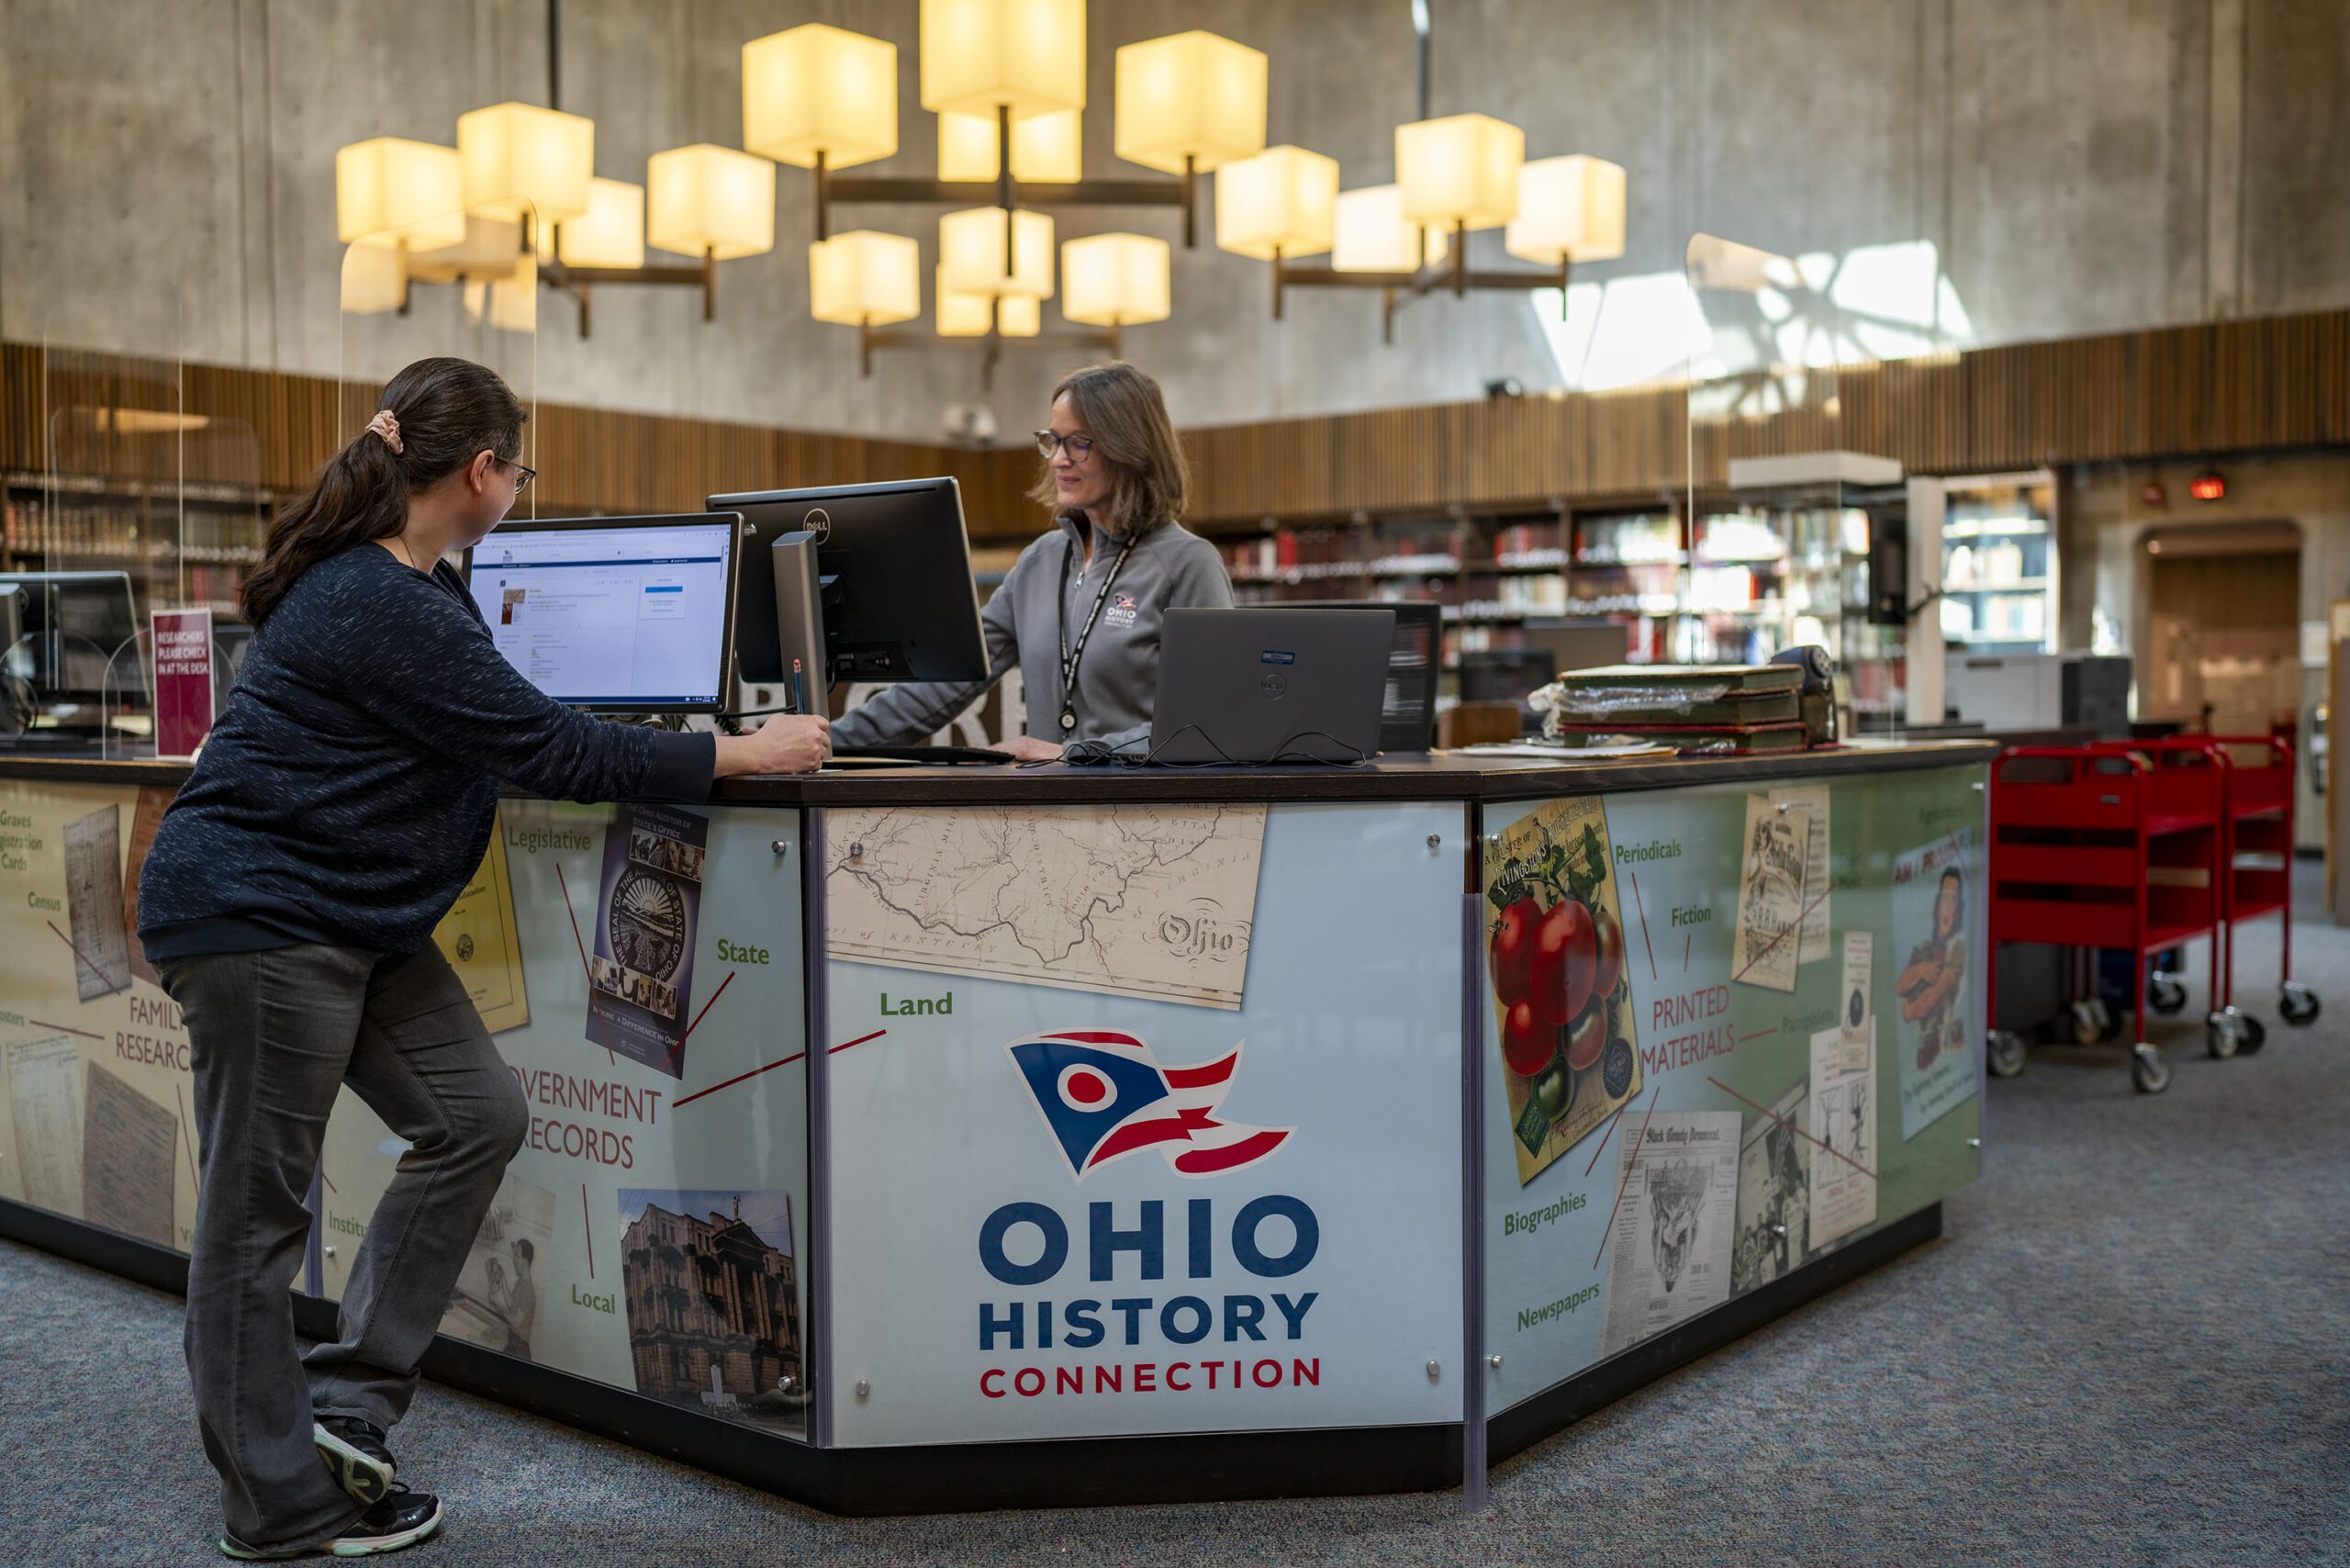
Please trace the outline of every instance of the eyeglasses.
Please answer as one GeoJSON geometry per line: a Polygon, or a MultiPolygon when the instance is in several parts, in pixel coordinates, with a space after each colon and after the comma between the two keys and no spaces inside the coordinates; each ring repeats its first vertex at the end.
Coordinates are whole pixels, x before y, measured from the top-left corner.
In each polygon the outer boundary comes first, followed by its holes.
{"type": "Polygon", "coordinates": [[[1065,451],[1072,462],[1082,463],[1090,456],[1095,444],[1090,437],[1077,434],[1063,436],[1048,430],[1040,430],[1034,432],[1039,454],[1050,461],[1058,451],[1065,451]]]}
{"type": "Polygon", "coordinates": [[[514,490],[518,497],[528,488],[536,476],[536,471],[516,461],[499,459],[517,472],[517,476],[514,490]]]}

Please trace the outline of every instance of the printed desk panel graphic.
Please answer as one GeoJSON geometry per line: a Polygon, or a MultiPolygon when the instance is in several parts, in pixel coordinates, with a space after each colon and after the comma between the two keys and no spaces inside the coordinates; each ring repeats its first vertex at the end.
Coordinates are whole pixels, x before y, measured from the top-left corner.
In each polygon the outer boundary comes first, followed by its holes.
{"type": "MultiPolygon", "coordinates": [[[[832,1238],[828,1281],[835,1440],[864,1445],[1402,1424],[1460,1419],[1461,855],[1466,821],[1457,804],[1252,807],[1245,886],[1233,851],[1191,858],[1165,846],[1220,840],[1211,813],[1195,807],[1126,808],[1118,837],[1154,848],[1149,895],[1171,913],[1207,895],[1250,912],[1246,978],[1217,981],[1231,1001],[972,971],[958,958],[932,971],[844,956],[838,924],[827,929],[832,1238]]],[[[1136,866],[1099,855],[1059,870],[1080,946],[1095,918],[1132,923],[1136,866]]],[[[986,813],[1025,843],[1101,841],[1098,811],[1035,806],[986,813]]],[[[829,890],[857,839],[829,812],[822,818],[829,890]]],[[[968,931],[1000,906],[1000,889],[976,888],[949,917],[968,931]]],[[[890,812],[909,842],[941,814],[890,812]]],[[[831,899],[826,920],[867,917],[831,899]]]]}
{"type": "Polygon", "coordinates": [[[183,1250],[195,1223],[198,1156],[186,1035],[135,940],[135,888],[144,852],[170,791],[0,778],[0,1195],[183,1250]]]}
{"type": "Polygon", "coordinates": [[[1729,786],[1558,800],[1487,812],[1485,1097],[1487,1350],[1503,1357],[1489,1389],[1497,1412],[1944,1195],[1977,1175],[1984,898],[1982,768],[1956,767],[1753,790],[1729,786]],[[1634,1059],[1609,1072],[1619,1047],[1634,1059]]]}
{"type": "MultiPolygon", "coordinates": [[[[530,1130],[462,1267],[444,1334],[793,1439],[806,1437],[807,1116],[799,816],[780,810],[634,808],[506,801],[498,831],[515,913],[511,972],[469,977],[478,992],[529,999],[495,1042],[529,1103],[530,1130]],[[645,874],[693,886],[690,919],[648,918],[646,899],[615,899],[612,890],[645,874]],[[657,970],[675,994],[598,983],[593,965],[617,951],[634,984],[657,970]]],[[[371,1214],[407,1144],[345,1089],[330,1119],[323,1162],[324,1294],[341,1300],[371,1214]]]]}

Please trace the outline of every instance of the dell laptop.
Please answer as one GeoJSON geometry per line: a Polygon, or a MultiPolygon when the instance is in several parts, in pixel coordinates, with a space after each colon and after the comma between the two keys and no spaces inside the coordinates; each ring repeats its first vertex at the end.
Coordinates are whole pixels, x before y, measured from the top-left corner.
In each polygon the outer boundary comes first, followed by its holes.
{"type": "Polygon", "coordinates": [[[1396,613],[1389,610],[1336,610],[1275,607],[1174,608],[1164,613],[1154,723],[1147,760],[1158,765],[1340,763],[1369,761],[1378,751],[1396,613]]]}

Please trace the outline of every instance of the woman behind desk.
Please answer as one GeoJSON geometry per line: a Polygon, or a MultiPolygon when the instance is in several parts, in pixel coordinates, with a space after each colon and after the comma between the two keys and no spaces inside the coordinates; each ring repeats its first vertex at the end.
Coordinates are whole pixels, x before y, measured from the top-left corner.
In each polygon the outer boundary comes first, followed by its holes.
{"type": "Polygon", "coordinates": [[[1028,708],[1027,731],[1001,748],[1024,760],[1058,760],[1070,744],[1085,743],[1138,761],[1147,751],[1157,687],[1161,614],[1171,607],[1229,607],[1233,594],[1215,546],[1181,526],[1188,473],[1157,382],[1130,364],[1113,363],[1074,371],[1055,388],[1048,429],[1035,432],[1046,469],[1031,496],[1053,510],[1057,527],[1024,549],[981,614],[991,669],[984,682],[901,684],[843,717],[833,734],[842,746],[920,743],[1016,666],[1023,671],[1028,708]]]}

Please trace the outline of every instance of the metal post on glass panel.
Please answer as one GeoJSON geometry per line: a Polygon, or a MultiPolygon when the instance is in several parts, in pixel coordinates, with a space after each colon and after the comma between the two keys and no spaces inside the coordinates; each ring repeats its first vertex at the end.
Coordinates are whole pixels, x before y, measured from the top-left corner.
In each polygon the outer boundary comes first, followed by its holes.
{"type": "Polygon", "coordinates": [[[809,807],[800,812],[803,1025],[807,1069],[807,1154],[809,1191],[809,1277],[806,1289],[809,1318],[804,1342],[804,1371],[811,1391],[809,1439],[816,1447],[832,1447],[834,1428],[830,1340],[833,1287],[829,1153],[829,1005],[826,960],[824,812],[809,807]]]}
{"type": "MultiPolygon", "coordinates": [[[[1464,1512],[1480,1513],[1486,1506],[1488,1492],[1487,1380],[1498,1369],[1487,1363],[1485,1339],[1483,1125],[1483,897],[1473,888],[1462,897],[1461,964],[1461,1235],[1463,1368],[1461,1453],[1464,1512]]],[[[1478,838],[1472,830],[1466,836],[1471,865],[1476,865],[1478,838]]]]}

